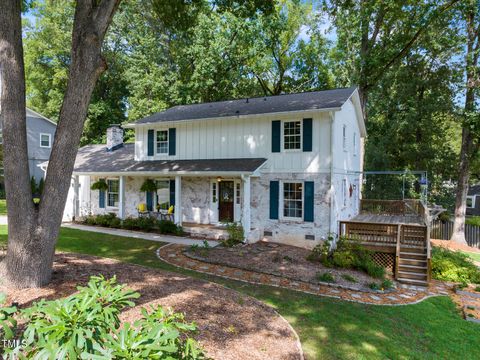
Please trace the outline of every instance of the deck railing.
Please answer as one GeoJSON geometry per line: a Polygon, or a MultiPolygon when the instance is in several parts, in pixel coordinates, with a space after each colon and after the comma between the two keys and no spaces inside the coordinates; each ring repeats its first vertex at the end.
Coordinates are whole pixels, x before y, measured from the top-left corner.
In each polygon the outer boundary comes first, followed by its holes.
{"type": "Polygon", "coordinates": [[[360,199],[360,213],[368,213],[377,215],[392,216],[418,216],[427,222],[428,211],[423,202],[416,199],[393,200],[360,199]]]}

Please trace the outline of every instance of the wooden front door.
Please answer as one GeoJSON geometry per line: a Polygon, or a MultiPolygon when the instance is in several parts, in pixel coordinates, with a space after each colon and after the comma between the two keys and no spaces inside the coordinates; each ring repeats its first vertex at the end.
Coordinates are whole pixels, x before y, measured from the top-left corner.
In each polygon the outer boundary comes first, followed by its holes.
{"type": "Polygon", "coordinates": [[[219,222],[234,222],[234,181],[221,181],[219,184],[219,222]]]}

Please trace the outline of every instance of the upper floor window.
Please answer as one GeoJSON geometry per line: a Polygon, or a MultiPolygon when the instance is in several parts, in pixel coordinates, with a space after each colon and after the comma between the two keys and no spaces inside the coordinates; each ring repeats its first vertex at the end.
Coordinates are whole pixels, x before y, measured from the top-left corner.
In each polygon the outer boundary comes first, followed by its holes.
{"type": "Polygon", "coordinates": [[[284,150],[301,150],[301,121],[285,121],[283,124],[283,136],[284,150]]]}
{"type": "Polygon", "coordinates": [[[45,148],[50,148],[51,146],[51,134],[40,133],[40,147],[45,148]]]}
{"type": "Polygon", "coordinates": [[[303,183],[299,182],[283,182],[283,217],[288,218],[303,219],[303,183]]]}
{"type": "Polygon", "coordinates": [[[107,206],[110,207],[118,207],[119,205],[119,180],[117,179],[107,179],[108,190],[107,191],[107,206]]]}
{"type": "Polygon", "coordinates": [[[347,134],[346,125],[343,125],[343,150],[346,151],[347,151],[347,134]]]}
{"type": "Polygon", "coordinates": [[[469,208],[475,208],[475,196],[467,196],[466,203],[466,207],[469,208]]]}
{"type": "Polygon", "coordinates": [[[158,130],[156,134],[156,153],[159,154],[168,154],[169,150],[168,134],[168,130],[158,130]]]}

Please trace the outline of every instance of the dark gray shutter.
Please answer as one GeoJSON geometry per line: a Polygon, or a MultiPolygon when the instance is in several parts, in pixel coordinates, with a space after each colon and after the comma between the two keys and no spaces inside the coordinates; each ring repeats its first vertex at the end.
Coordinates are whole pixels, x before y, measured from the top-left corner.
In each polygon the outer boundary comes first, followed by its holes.
{"type": "Polygon", "coordinates": [[[270,181],[270,219],[278,219],[279,217],[279,213],[278,215],[279,209],[279,181],[270,181]]]}
{"type": "Polygon", "coordinates": [[[148,152],[147,153],[148,156],[153,156],[154,154],[154,135],[155,131],[153,129],[149,129],[151,130],[148,130],[147,149],[148,152]]]}
{"type": "Polygon", "coordinates": [[[314,220],[314,182],[312,181],[305,181],[304,184],[304,221],[309,222],[313,222],[314,220]]]}
{"type": "Polygon", "coordinates": [[[170,180],[169,186],[170,196],[170,205],[174,205],[175,207],[175,180],[170,180]]]}
{"type": "Polygon", "coordinates": [[[172,156],[176,155],[176,129],[174,128],[169,128],[169,133],[168,137],[169,143],[169,155],[172,156]]]}
{"type": "Polygon", "coordinates": [[[275,120],[273,121],[272,122],[272,144],[271,148],[272,152],[280,152],[281,144],[281,121],[279,120],[275,120]]]}
{"type": "MultiPolygon", "coordinates": [[[[105,208],[105,191],[103,190],[99,190],[99,208],[105,208]]],[[[100,179],[100,181],[105,181],[105,179],[100,179]]]]}
{"type": "Polygon", "coordinates": [[[307,118],[303,119],[303,150],[304,152],[308,152],[312,151],[312,119],[310,118],[307,118]]]}
{"type": "Polygon", "coordinates": [[[147,210],[149,211],[153,211],[153,192],[149,191],[147,191],[146,194],[146,200],[147,210]]]}

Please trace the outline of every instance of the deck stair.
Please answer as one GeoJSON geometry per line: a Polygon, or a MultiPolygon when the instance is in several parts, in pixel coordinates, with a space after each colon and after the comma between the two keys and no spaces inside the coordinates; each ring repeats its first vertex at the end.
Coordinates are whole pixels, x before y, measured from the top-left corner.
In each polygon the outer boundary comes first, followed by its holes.
{"type": "Polygon", "coordinates": [[[397,280],[400,282],[413,285],[428,286],[428,270],[427,249],[425,246],[407,247],[402,247],[401,245],[398,258],[397,271],[397,280]]]}

